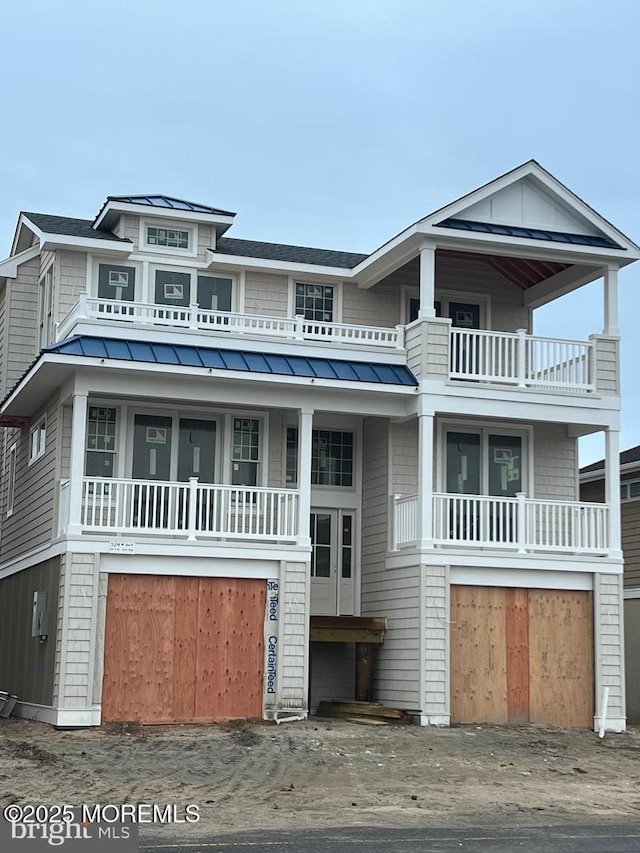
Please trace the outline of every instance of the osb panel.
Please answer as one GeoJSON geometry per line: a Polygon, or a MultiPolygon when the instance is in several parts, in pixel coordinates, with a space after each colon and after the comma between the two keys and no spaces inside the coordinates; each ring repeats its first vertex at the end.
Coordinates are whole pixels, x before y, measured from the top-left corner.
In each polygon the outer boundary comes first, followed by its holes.
{"type": "Polygon", "coordinates": [[[505,592],[506,611],[505,616],[506,661],[507,671],[507,703],[508,721],[512,724],[526,723],[529,719],[529,656],[528,591],[524,589],[508,588],[505,592]]]}
{"type": "Polygon", "coordinates": [[[586,591],[529,590],[529,665],[530,721],[555,725],[591,727],[593,723],[594,699],[593,620],[592,595],[586,591]]]}
{"type": "Polygon", "coordinates": [[[497,588],[453,585],[451,589],[451,720],[455,723],[508,723],[505,625],[505,589],[497,588]]]}
{"type": "Polygon", "coordinates": [[[266,601],[265,581],[248,579],[202,578],[110,574],[108,591],[105,644],[105,670],[103,686],[103,721],[171,722],[261,716],[264,654],[263,631],[266,601]]]}

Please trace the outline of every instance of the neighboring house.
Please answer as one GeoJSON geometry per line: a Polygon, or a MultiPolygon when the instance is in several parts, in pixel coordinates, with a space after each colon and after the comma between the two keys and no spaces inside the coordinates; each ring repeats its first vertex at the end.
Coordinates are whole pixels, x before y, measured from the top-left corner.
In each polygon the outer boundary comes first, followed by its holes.
{"type": "Polygon", "coordinates": [[[577,439],[603,430],[608,460],[617,460],[620,415],[617,271],[640,257],[639,248],[533,160],[422,219],[368,255],[230,238],[234,213],[161,196],[110,196],[93,220],[22,212],[8,259],[0,262],[0,367],[3,428],[0,560],[0,687],[20,696],[19,713],[68,727],[126,720],[158,721],[306,715],[323,698],[353,698],[355,657],[365,671],[373,665],[365,641],[384,635],[374,666],[373,698],[410,711],[420,724],[536,722],[599,727],[603,690],[609,688],[607,729],[625,729],[618,467],[606,467],[606,504],[579,502],[577,439]],[[604,329],[583,342],[534,336],[533,310],[596,279],[603,279],[604,329]]]}
{"type": "MultiPolygon", "coordinates": [[[[628,719],[634,722],[640,721],[640,445],[621,452],[619,457],[621,513],[621,539],[624,558],[624,573],[623,577],[626,692],[626,710],[628,719]]],[[[580,494],[582,500],[600,502],[605,501],[605,459],[580,469],[580,494]]]]}

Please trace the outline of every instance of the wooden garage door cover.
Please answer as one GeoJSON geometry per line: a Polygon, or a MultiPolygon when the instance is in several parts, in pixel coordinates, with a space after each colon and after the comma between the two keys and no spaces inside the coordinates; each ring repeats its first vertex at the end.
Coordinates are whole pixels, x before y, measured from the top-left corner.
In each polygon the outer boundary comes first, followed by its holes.
{"type": "Polygon", "coordinates": [[[185,722],[262,716],[266,584],[265,580],[110,574],[107,600],[102,707],[102,721],[185,722]]]}
{"type": "Polygon", "coordinates": [[[565,590],[540,590],[471,586],[451,586],[451,720],[458,723],[537,723],[590,727],[593,723],[594,698],[592,601],[590,592],[565,590]]]}

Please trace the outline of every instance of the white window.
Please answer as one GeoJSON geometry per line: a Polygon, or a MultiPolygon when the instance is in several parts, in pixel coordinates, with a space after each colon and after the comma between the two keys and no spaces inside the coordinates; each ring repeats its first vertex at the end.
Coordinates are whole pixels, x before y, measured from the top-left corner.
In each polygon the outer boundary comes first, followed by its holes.
{"type": "Polygon", "coordinates": [[[621,501],[626,502],[640,499],[640,480],[625,481],[621,485],[621,501]]]}
{"type": "Polygon", "coordinates": [[[16,482],[17,460],[17,452],[18,442],[16,441],[9,448],[7,472],[8,485],[7,488],[7,516],[10,516],[14,510],[15,488],[16,482]]]}
{"type": "Polygon", "coordinates": [[[529,485],[528,466],[527,431],[485,428],[471,428],[461,425],[445,429],[444,456],[441,482],[445,492],[454,494],[483,495],[514,498],[519,492],[526,492],[529,485]]]}
{"type": "Polygon", "coordinates": [[[295,316],[301,316],[310,321],[323,322],[334,322],[334,286],[309,283],[302,283],[298,282],[295,286],[295,316]]]}
{"type": "MultiPolygon", "coordinates": [[[[313,486],[352,487],[354,474],[354,433],[350,431],[316,429],[312,430],[312,453],[311,482],[313,486]]],[[[288,427],[286,439],[286,484],[297,484],[297,467],[298,433],[297,427],[288,427]]]]}
{"type": "Polygon", "coordinates": [[[30,437],[30,464],[44,455],[46,447],[46,417],[42,417],[31,430],[30,437]]]}
{"type": "Polygon", "coordinates": [[[260,451],[260,420],[256,418],[233,418],[232,452],[232,470],[231,485],[258,486],[260,451]]]}
{"type": "Polygon", "coordinates": [[[53,342],[54,336],[53,300],[53,265],[51,265],[48,270],[39,282],[38,338],[37,340],[38,352],[53,342]]]}
{"type": "Polygon", "coordinates": [[[115,472],[117,412],[116,408],[101,406],[89,406],[88,411],[86,438],[85,469],[85,477],[113,477],[115,472]]]}

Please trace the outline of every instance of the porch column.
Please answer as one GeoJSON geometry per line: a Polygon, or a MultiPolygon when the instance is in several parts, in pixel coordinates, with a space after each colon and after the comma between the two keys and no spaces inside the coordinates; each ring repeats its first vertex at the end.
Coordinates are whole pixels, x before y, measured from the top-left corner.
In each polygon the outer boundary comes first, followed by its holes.
{"type": "Polygon", "coordinates": [[[298,413],[298,456],[297,460],[299,500],[298,509],[298,545],[310,545],[311,541],[309,533],[311,502],[311,468],[313,409],[300,409],[298,413]]]}
{"type": "Polygon", "coordinates": [[[87,414],[87,393],[74,393],[73,398],[70,465],[69,478],[69,509],[67,530],[68,534],[78,534],[82,532],[81,517],[83,490],[86,420],[87,414]]]}
{"type": "Polygon", "coordinates": [[[418,547],[423,548],[433,548],[433,462],[434,440],[434,412],[418,414],[418,526],[418,547]]]}
{"type": "Polygon", "coordinates": [[[426,319],[436,317],[434,304],[435,292],[435,247],[431,246],[423,246],[420,250],[420,306],[418,316],[419,319],[426,319]]]}
{"type": "Polygon", "coordinates": [[[617,266],[610,266],[605,270],[604,281],[604,325],[603,334],[606,335],[618,336],[620,334],[618,314],[618,270],[617,266]]]}
{"type": "Polygon", "coordinates": [[[622,557],[621,544],[620,481],[619,442],[619,429],[608,428],[605,432],[605,501],[609,507],[609,552],[612,557],[622,557]]]}

